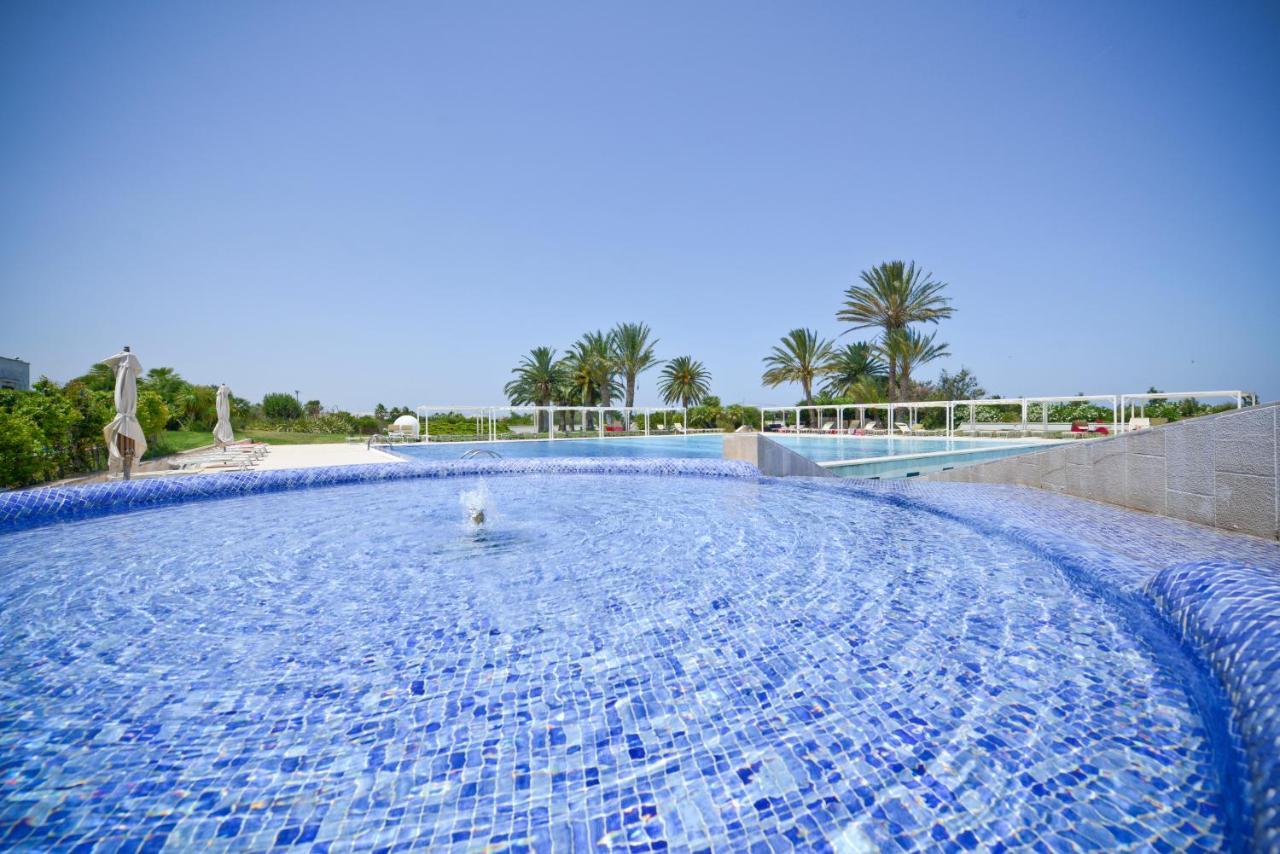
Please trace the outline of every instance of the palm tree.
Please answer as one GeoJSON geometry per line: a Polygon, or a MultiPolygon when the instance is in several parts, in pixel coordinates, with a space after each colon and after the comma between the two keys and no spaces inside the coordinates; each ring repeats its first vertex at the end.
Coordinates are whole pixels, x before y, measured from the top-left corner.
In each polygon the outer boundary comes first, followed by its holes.
{"type": "Polygon", "coordinates": [[[102,363],[96,363],[83,375],[75,379],[90,389],[96,391],[114,391],[115,375],[113,369],[102,363]]]}
{"type": "MultiPolygon", "coordinates": [[[[566,377],[565,383],[571,389],[570,397],[576,406],[589,407],[593,406],[608,407],[614,395],[620,393],[620,387],[616,380],[613,353],[612,333],[597,332],[584,334],[572,347],[561,362],[566,377]]],[[[588,423],[594,420],[588,417],[588,423]]]]}
{"type": "Polygon", "coordinates": [[[657,340],[650,340],[651,330],[645,323],[621,323],[612,330],[614,349],[614,362],[623,379],[625,394],[625,405],[629,410],[635,403],[636,380],[639,374],[655,365],[657,361],[654,350],[657,340]]]}
{"type": "MultiPolygon", "coordinates": [[[[917,268],[914,262],[890,261],[860,273],[863,284],[846,289],[844,307],[837,312],[837,320],[853,324],[852,329],[878,327],[883,331],[882,344],[894,333],[905,329],[912,322],[937,322],[952,315],[954,311],[948,299],[941,295],[946,283],[933,281],[932,274],[917,268]]],[[[900,386],[897,379],[899,365],[890,357],[887,366],[887,378],[891,398],[900,386]]]]}
{"type": "Polygon", "coordinates": [[[684,409],[696,405],[708,395],[711,376],[703,364],[689,356],[679,356],[667,362],[661,374],[659,390],[665,402],[672,405],[679,403],[684,409]]]}
{"type": "Polygon", "coordinates": [[[611,404],[612,393],[616,388],[615,374],[614,333],[597,331],[585,333],[572,347],[568,357],[573,363],[580,376],[579,386],[583,393],[583,405],[589,405],[593,399],[601,407],[607,407],[611,404]]]}
{"type": "Polygon", "coordinates": [[[886,402],[887,398],[884,380],[868,378],[860,380],[845,390],[845,396],[860,403],[879,403],[886,402]]]}
{"type": "MultiPolygon", "coordinates": [[[[529,404],[537,406],[550,406],[555,398],[558,387],[564,383],[563,365],[555,360],[555,349],[543,346],[532,349],[512,371],[516,378],[504,385],[504,391],[513,405],[529,404]]],[[[538,428],[542,429],[540,422],[538,428]]]]}
{"type": "Polygon", "coordinates": [[[859,400],[865,399],[854,394],[855,388],[864,391],[868,385],[878,385],[885,375],[885,365],[871,344],[863,342],[846,345],[834,354],[829,364],[829,379],[821,392],[834,397],[849,396],[859,400]]]}
{"type": "Polygon", "coordinates": [[[936,332],[925,335],[913,329],[905,329],[896,331],[887,336],[880,348],[886,360],[891,364],[897,364],[899,369],[897,395],[897,400],[903,400],[910,392],[910,377],[915,368],[950,354],[946,343],[935,343],[936,332]]]}
{"type": "Polygon", "coordinates": [[[788,383],[800,383],[804,394],[804,405],[811,406],[813,397],[813,383],[816,378],[830,372],[834,346],[829,339],[821,339],[815,330],[798,328],[788,333],[764,360],[767,367],[761,378],[765,385],[772,387],[788,383]]]}

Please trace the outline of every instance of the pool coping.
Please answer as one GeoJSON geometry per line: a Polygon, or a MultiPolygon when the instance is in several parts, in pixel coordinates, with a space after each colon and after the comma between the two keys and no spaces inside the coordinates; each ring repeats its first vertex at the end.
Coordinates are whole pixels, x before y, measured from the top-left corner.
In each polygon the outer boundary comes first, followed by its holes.
{"type": "Polygon", "coordinates": [[[1046,444],[1064,442],[1069,440],[1042,440],[1032,443],[1006,444],[998,447],[968,448],[956,450],[932,451],[875,457],[857,458],[832,461],[816,462],[824,468],[847,467],[883,462],[895,462],[986,453],[996,450],[1020,450],[1043,449],[1046,444]]]}

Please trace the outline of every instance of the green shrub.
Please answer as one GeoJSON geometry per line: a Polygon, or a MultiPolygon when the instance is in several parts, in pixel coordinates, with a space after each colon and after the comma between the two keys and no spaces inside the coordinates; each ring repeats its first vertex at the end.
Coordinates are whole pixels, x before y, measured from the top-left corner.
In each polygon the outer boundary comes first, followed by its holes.
{"type": "Polygon", "coordinates": [[[354,419],[354,431],[360,435],[372,435],[380,431],[380,425],[377,419],[371,416],[359,416],[354,419]]]}
{"type": "Polygon", "coordinates": [[[297,399],[292,395],[285,393],[270,393],[265,395],[262,402],[263,417],[271,421],[292,421],[303,417],[303,410],[297,399]]]}
{"type": "Polygon", "coordinates": [[[318,434],[350,434],[356,432],[354,418],[348,412],[326,413],[316,418],[300,418],[292,420],[276,421],[261,419],[246,424],[242,429],[281,433],[318,434]]]}
{"type": "Polygon", "coordinates": [[[22,413],[10,412],[0,409],[0,486],[9,487],[24,486],[45,479],[45,463],[41,450],[42,443],[39,428],[31,418],[22,413]]]}
{"type": "Polygon", "coordinates": [[[144,390],[138,394],[137,411],[137,418],[149,443],[155,441],[164,430],[170,418],[169,409],[162,397],[156,391],[144,390]]]}

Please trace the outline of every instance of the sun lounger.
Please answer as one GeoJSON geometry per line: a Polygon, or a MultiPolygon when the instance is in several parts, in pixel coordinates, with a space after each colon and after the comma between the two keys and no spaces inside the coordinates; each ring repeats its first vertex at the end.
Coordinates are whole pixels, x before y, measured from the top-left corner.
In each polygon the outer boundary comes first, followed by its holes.
{"type": "Polygon", "coordinates": [[[224,447],[180,456],[169,460],[169,464],[172,469],[189,469],[212,465],[236,464],[241,465],[254,465],[269,452],[269,447],[264,444],[233,444],[224,447]]]}

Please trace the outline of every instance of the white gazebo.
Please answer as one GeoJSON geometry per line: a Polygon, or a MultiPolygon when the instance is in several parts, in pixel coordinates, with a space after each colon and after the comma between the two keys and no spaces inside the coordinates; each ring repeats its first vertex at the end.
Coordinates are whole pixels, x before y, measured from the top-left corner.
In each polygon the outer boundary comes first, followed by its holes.
{"type": "Polygon", "coordinates": [[[400,415],[389,427],[388,432],[389,437],[393,435],[402,438],[418,438],[420,433],[420,425],[417,417],[410,414],[400,415]]]}

